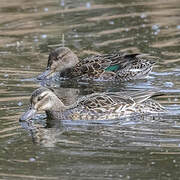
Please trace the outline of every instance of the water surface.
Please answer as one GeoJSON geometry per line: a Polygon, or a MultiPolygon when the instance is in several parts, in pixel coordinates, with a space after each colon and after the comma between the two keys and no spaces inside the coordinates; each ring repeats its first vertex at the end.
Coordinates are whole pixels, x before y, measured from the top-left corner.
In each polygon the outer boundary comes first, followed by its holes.
{"type": "Polygon", "coordinates": [[[179,47],[180,23],[179,19],[180,5],[179,0],[113,0],[109,1],[101,0],[97,1],[47,0],[30,1],[22,0],[17,1],[1,0],[0,9],[0,109],[0,179],[102,179],[178,179],[180,162],[180,87],[180,56],[179,47]],[[50,50],[64,45],[69,47],[82,58],[91,54],[106,53],[115,50],[130,53],[147,53],[160,58],[147,80],[142,80],[120,84],[83,83],[75,84],[71,82],[51,83],[50,85],[62,93],[68,89],[81,95],[99,91],[116,91],[130,89],[153,89],[158,88],[165,95],[155,98],[170,111],[167,115],[130,118],[119,120],[98,122],[76,121],[55,122],[44,129],[45,120],[43,115],[38,115],[35,122],[24,123],[20,124],[18,120],[21,114],[26,110],[31,92],[43,84],[32,79],[45,69],[50,50]]]}

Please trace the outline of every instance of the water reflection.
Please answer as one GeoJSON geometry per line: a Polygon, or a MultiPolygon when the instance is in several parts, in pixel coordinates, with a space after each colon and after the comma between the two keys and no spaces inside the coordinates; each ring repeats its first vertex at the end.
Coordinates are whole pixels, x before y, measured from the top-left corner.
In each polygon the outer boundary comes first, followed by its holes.
{"type": "MultiPolygon", "coordinates": [[[[58,146],[59,143],[68,145],[67,143],[73,144],[80,144],[86,146],[95,146],[92,144],[99,142],[98,146],[100,147],[105,145],[109,147],[117,146],[117,142],[119,145],[124,144],[129,146],[138,147],[150,147],[153,152],[153,146],[155,149],[159,148],[174,147],[179,147],[179,130],[175,130],[178,126],[177,122],[175,124],[167,119],[172,116],[166,115],[150,115],[148,116],[137,116],[126,118],[119,119],[115,120],[95,121],[90,121],[82,120],[78,121],[62,120],[64,121],[55,120],[44,123],[42,120],[38,123],[30,120],[21,122],[21,126],[28,131],[32,138],[32,141],[45,147],[53,147],[58,146]],[[172,124],[174,130],[169,129],[169,124],[172,124]],[[94,138],[97,140],[89,142],[90,138],[94,138]],[[84,142],[86,136],[88,142],[84,142]],[[72,141],[73,138],[76,141],[72,141]],[[171,135],[168,134],[171,132],[171,135]]],[[[178,120],[177,114],[174,119],[178,120]]]]}
{"type": "Polygon", "coordinates": [[[179,175],[180,160],[179,155],[180,104],[179,78],[180,74],[179,33],[179,16],[180,2],[176,0],[151,0],[141,1],[137,0],[119,1],[115,0],[107,1],[102,0],[98,1],[47,0],[29,1],[22,0],[16,1],[2,0],[0,8],[0,121],[0,156],[0,179],[125,179],[177,179],[179,175]],[[92,92],[117,91],[124,89],[153,89],[158,88],[167,95],[156,98],[157,100],[168,108],[170,114],[153,119],[132,119],[100,124],[89,124],[85,122],[66,121],[54,128],[46,128],[43,117],[36,117],[41,121],[35,132],[42,131],[42,143],[32,144],[32,138],[19,124],[18,120],[28,103],[29,96],[41,83],[32,79],[45,69],[49,52],[56,47],[64,45],[70,47],[81,59],[91,54],[104,54],[116,49],[128,53],[146,53],[160,58],[148,80],[141,80],[120,84],[103,85],[99,83],[91,83],[81,82],[77,84],[70,82],[54,82],[43,85],[59,88],[74,88],[78,90],[81,96],[92,92]],[[46,144],[52,148],[45,148],[46,144]]]}

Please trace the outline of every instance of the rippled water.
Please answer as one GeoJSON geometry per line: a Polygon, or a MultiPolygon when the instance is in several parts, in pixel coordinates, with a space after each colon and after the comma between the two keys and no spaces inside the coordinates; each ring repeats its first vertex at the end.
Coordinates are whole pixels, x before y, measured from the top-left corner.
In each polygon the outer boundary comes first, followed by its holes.
{"type": "Polygon", "coordinates": [[[16,1],[6,0],[1,0],[0,9],[0,106],[0,179],[129,179],[179,179],[180,153],[180,56],[179,48],[180,36],[180,23],[179,19],[180,1],[176,0],[114,0],[108,1],[102,0],[98,1],[46,0],[31,1],[21,0],[16,1]],[[124,52],[147,53],[160,58],[158,62],[147,80],[142,80],[120,84],[106,84],[96,83],[90,84],[84,83],[76,84],[69,82],[55,82],[50,84],[63,96],[65,92],[70,92],[69,95],[85,94],[98,91],[117,91],[121,89],[129,89],[158,88],[165,95],[155,98],[169,110],[168,114],[155,117],[138,117],[119,120],[98,122],[74,121],[52,122],[45,128],[45,120],[43,115],[36,116],[36,121],[20,124],[18,120],[21,114],[26,110],[29,97],[33,90],[41,85],[34,78],[46,68],[48,53],[52,49],[63,45],[68,46],[82,58],[90,54],[105,53],[115,50],[120,50],[124,52]]]}

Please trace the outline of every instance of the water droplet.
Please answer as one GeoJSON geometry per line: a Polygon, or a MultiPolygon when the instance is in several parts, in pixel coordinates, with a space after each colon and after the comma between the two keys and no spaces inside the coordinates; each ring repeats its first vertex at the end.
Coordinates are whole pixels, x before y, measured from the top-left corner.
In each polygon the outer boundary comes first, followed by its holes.
{"type": "Polygon", "coordinates": [[[154,35],[157,35],[158,34],[157,30],[155,33],[154,31],[154,35]]]}
{"type": "Polygon", "coordinates": [[[44,39],[48,38],[47,37],[47,36],[48,35],[44,34],[40,36],[44,39]]]}
{"type": "Polygon", "coordinates": [[[139,16],[142,18],[146,18],[148,16],[144,13],[143,13],[139,16]]]}
{"type": "Polygon", "coordinates": [[[60,4],[61,6],[65,6],[65,4],[64,0],[61,0],[60,4]]]}
{"type": "Polygon", "coordinates": [[[26,69],[29,70],[30,70],[30,66],[27,66],[26,69]]]}
{"type": "Polygon", "coordinates": [[[24,104],[22,102],[18,102],[17,104],[18,106],[22,106],[24,104]]]}
{"type": "Polygon", "coordinates": [[[140,25],[144,28],[145,26],[145,24],[140,25]]]}
{"type": "Polygon", "coordinates": [[[75,34],[74,37],[77,38],[80,36],[77,34],[75,34]]]}
{"type": "Polygon", "coordinates": [[[178,98],[174,98],[174,102],[177,102],[178,100],[178,98]]]}
{"type": "Polygon", "coordinates": [[[31,162],[35,162],[37,160],[34,158],[30,158],[29,161],[31,162]]]}
{"type": "Polygon", "coordinates": [[[165,82],[164,85],[166,87],[173,87],[175,85],[171,82],[165,82]]]}
{"type": "Polygon", "coordinates": [[[91,8],[91,3],[89,2],[86,3],[86,8],[91,8]]]}
{"type": "Polygon", "coordinates": [[[113,25],[114,23],[114,21],[109,21],[109,24],[113,25]]]}
{"type": "Polygon", "coordinates": [[[155,30],[159,29],[159,25],[155,24],[152,26],[153,31],[154,30],[155,30]]]}
{"type": "Polygon", "coordinates": [[[16,42],[17,47],[19,47],[21,45],[19,41],[16,42]]]}
{"type": "Polygon", "coordinates": [[[48,10],[48,8],[44,8],[44,11],[47,12],[48,10]]]}
{"type": "Polygon", "coordinates": [[[179,29],[180,29],[180,25],[177,25],[176,28],[179,29]]]}

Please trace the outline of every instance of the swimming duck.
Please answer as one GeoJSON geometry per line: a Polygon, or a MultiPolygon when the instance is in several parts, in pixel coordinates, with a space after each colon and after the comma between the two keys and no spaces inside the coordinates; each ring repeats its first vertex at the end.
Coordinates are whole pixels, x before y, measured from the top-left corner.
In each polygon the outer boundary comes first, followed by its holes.
{"type": "Polygon", "coordinates": [[[95,93],[79,98],[76,102],[71,105],[67,106],[62,103],[61,99],[59,99],[57,95],[50,89],[44,88],[46,87],[41,87],[33,92],[30,101],[30,108],[20,117],[20,121],[28,120],[32,118],[38,111],[45,111],[48,119],[71,120],[101,120],[118,118],[127,116],[132,115],[136,113],[140,114],[151,113],[157,113],[166,111],[161,105],[155,101],[149,98],[155,94],[151,91],[143,92],[131,92],[128,94],[125,92],[113,92],[99,93],[95,93]]]}
{"type": "Polygon", "coordinates": [[[37,77],[39,80],[51,78],[55,72],[60,72],[60,76],[66,78],[72,79],[73,78],[78,78],[88,80],[103,80],[112,81],[114,80],[119,81],[127,81],[131,80],[140,79],[146,77],[152,69],[153,65],[155,64],[154,59],[158,59],[157,58],[150,56],[146,54],[123,54],[119,52],[110,54],[100,55],[94,55],[86,58],[79,61],[78,56],[67,47],[61,47],[52,51],[49,55],[46,71],[37,77]]]}

